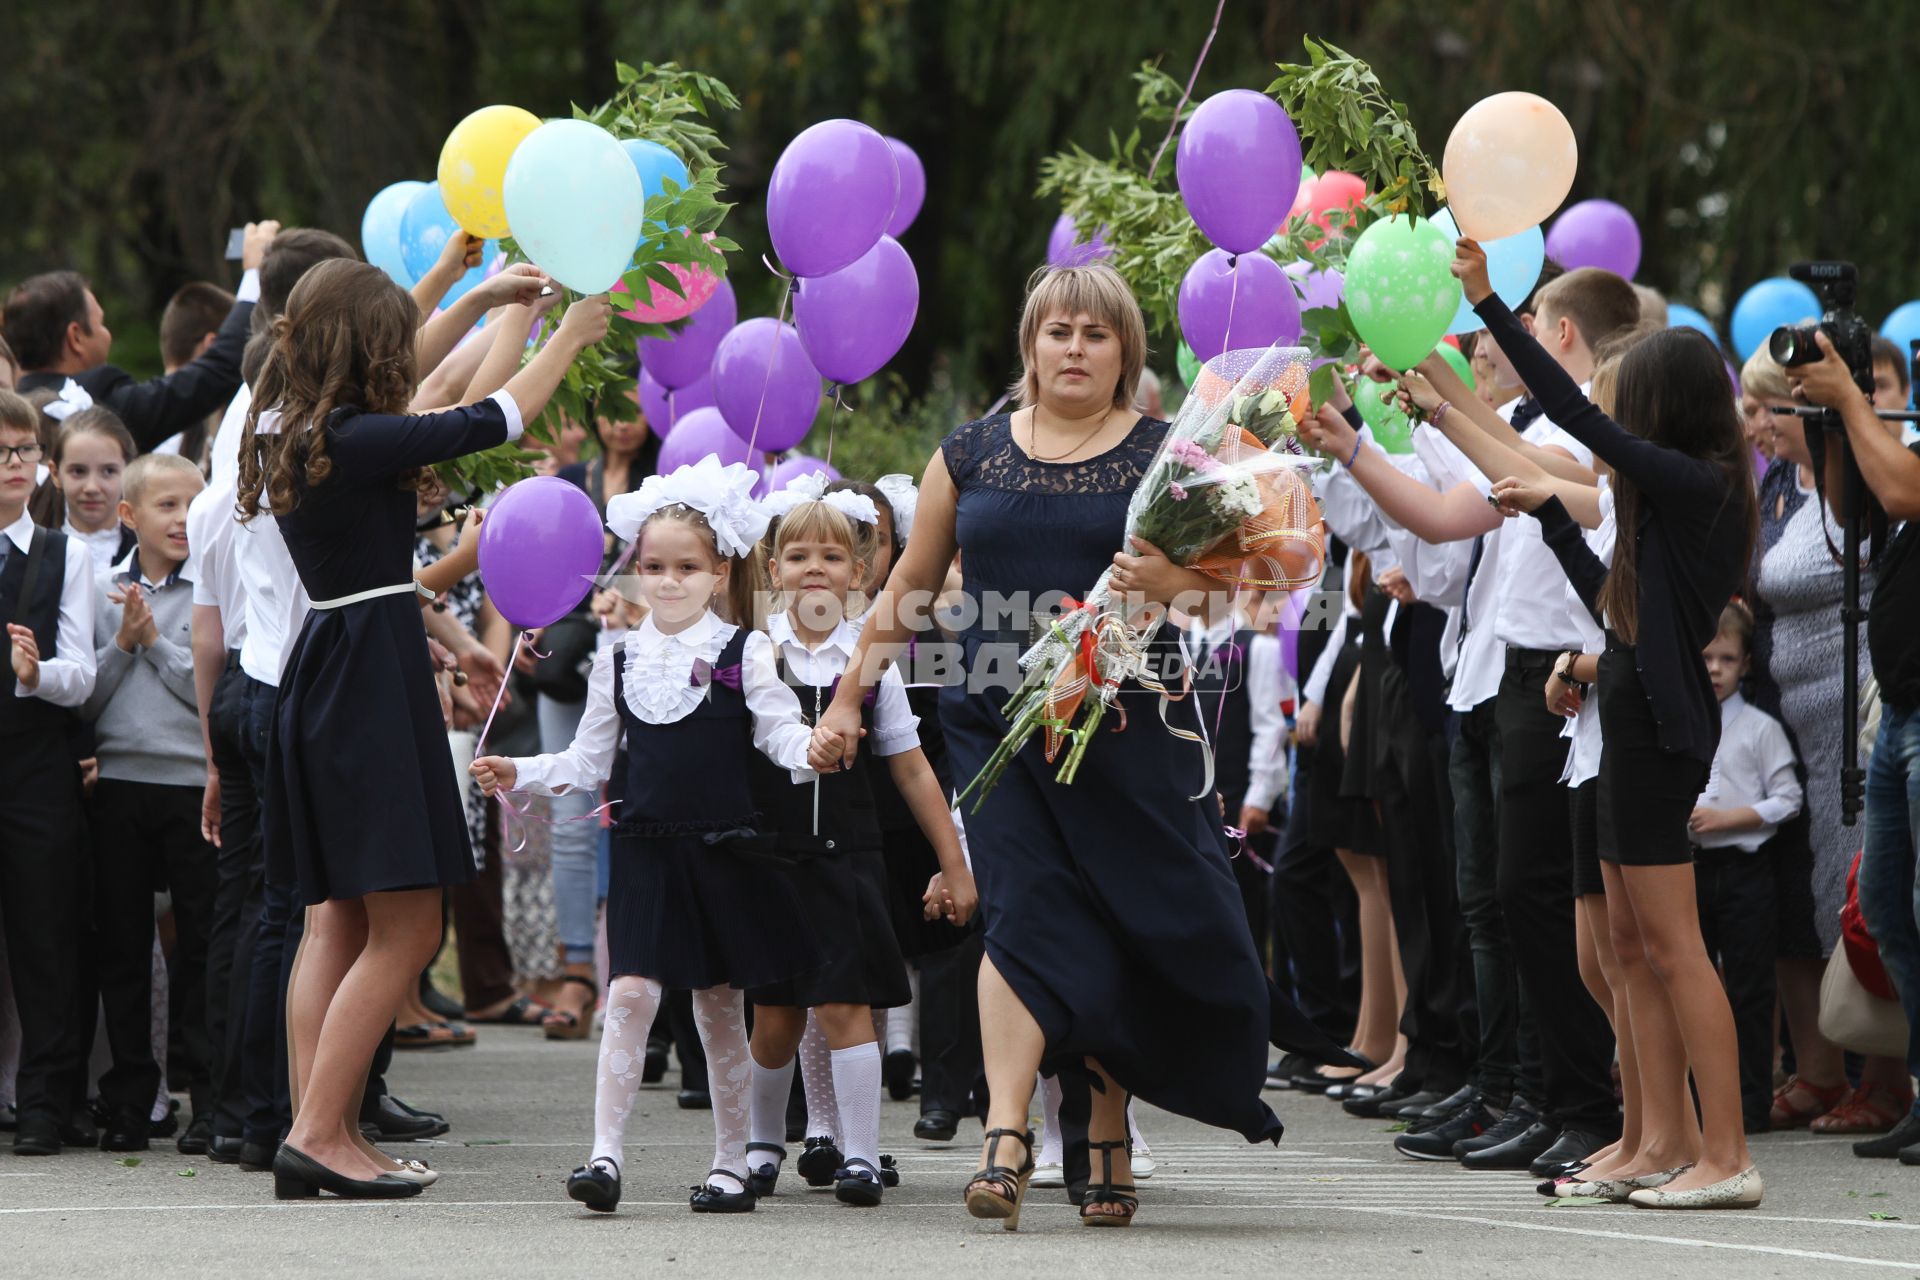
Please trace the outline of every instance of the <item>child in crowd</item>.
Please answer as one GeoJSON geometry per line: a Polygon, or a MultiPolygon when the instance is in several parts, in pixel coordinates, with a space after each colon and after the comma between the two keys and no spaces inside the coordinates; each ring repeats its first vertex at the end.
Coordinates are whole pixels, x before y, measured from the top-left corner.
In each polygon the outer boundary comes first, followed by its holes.
{"type": "Polygon", "coordinates": [[[690,988],[709,1070],[716,1143],[712,1168],[689,1202],[695,1213],[751,1212],[746,1160],[750,1071],[742,989],[815,969],[827,958],[810,932],[786,875],[746,850],[758,801],[749,785],[750,758],[761,752],[791,785],[814,780],[808,760],[812,734],[795,693],[780,679],[769,638],[750,627],[757,584],[755,552],[768,516],[751,498],[752,472],[710,458],[609,500],[609,527],[622,539],[638,542],[632,578],[648,614],[622,641],[595,654],[581,726],[567,751],[527,758],[479,757],[470,769],[487,792],[520,790],[548,795],[596,787],[607,779],[623,729],[630,763],[613,849],[607,915],[611,980],[596,1083],[594,1147],[589,1161],[569,1175],[568,1195],[598,1212],[611,1212],[621,1200],[624,1131],[636,1104],[648,1034],[666,987],[690,988]]]}
{"type": "Polygon", "coordinates": [[[1780,722],[1743,698],[1739,686],[1749,671],[1754,615],[1737,599],[1723,609],[1717,633],[1702,653],[1721,711],[1721,734],[1707,782],[1689,819],[1701,929],[1709,956],[1718,961],[1732,1007],[1739,1049],[1742,1108],[1748,1130],[1766,1132],[1772,1100],[1775,990],[1774,877],[1762,858],[1755,856],[1779,827],[1798,813],[1804,800],[1792,747],[1780,722]]]}
{"type": "Polygon", "coordinates": [[[204,483],[195,464],[173,453],[139,457],[114,484],[121,494],[114,517],[136,535],[135,550],[97,578],[94,637],[97,679],[81,715],[92,724],[100,775],[91,802],[95,963],[113,1063],[99,1087],[106,1124],[99,1143],[107,1151],[142,1151],[149,1146],[149,1112],[163,1073],[150,1042],[155,891],[170,890],[176,939],[168,968],[170,1020],[187,1061],[174,1064],[173,1079],[186,1079],[196,1123],[210,1127],[212,1049],[208,1042],[205,979],[216,873],[214,849],[200,834],[200,803],[206,780],[206,763],[195,698],[191,642],[192,586],[188,576],[187,508],[204,483]]]}
{"type": "MultiPolygon", "coordinates": [[[[883,1187],[878,1145],[881,1063],[872,1010],[900,1007],[911,999],[907,973],[888,907],[888,875],[872,787],[863,758],[823,779],[814,790],[780,787],[765,768],[758,770],[763,806],[774,813],[783,851],[804,864],[798,876],[812,920],[847,949],[827,968],[755,990],[753,1150],[774,1157],[752,1165],[756,1186],[771,1194],[785,1156],[785,1111],[807,1009],[814,1009],[830,1049],[839,1146],[810,1133],[800,1172],[812,1184],[834,1183],[839,1201],[868,1207],[880,1203],[883,1187]]],[[[812,475],[773,496],[768,505],[779,514],[769,546],[772,582],[786,608],[767,620],[777,663],[815,715],[830,697],[859,639],[848,601],[866,584],[866,566],[876,553],[878,506],[863,493],[825,493],[825,479],[812,475]]],[[[936,853],[939,869],[923,892],[927,913],[965,924],[978,900],[949,815],[947,796],[922,751],[903,681],[896,667],[884,676],[866,716],[871,753],[886,760],[894,782],[936,853]]]]}
{"type": "MultiPolygon", "coordinates": [[[[124,526],[119,515],[125,471],[138,453],[133,437],[113,409],[90,404],[65,416],[53,442],[50,481],[55,494],[41,514],[42,522],[60,527],[70,538],[85,545],[92,558],[94,573],[104,572],[123,561],[133,548],[134,533],[124,526]]],[[[57,400],[43,411],[57,414],[66,404],[57,400]]]]}

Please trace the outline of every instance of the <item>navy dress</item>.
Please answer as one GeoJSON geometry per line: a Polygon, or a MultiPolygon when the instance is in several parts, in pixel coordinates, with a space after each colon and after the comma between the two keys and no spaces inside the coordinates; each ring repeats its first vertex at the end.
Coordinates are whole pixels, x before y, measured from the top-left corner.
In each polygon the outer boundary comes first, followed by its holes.
{"type": "MultiPolygon", "coordinates": [[[[475,877],[474,859],[435,684],[418,595],[411,590],[308,613],[285,658],[268,749],[265,847],[271,876],[295,884],[301,903],[356,899],[373,892],[455,885],[475,877]]],[[[318,485],[302,486],[295,509],[275,519],[309,599],[322,602],[412,581],[417,495],[401,481],[409,471],[503,444],[509,435],[502,403],[491,398],[473,406],[407,417],[337,411],[324,427],[332,473],[318,485]]]]}
{"type": "MultiPolygon", "coordinates": [[[[1190,799],[1203,782],[1199,750],[1161,727],[1154,695],[1129,687],[1119,694],[1126,722],[1110,715],[1071,786],[1059,785],[1036,740],[1020,752],[976,812],[971,798],[962,809],[980,898],[987,954],[1046,1034],[1045,1072],[1074,1068],[1090,1054],[1126,1089],[1159,1107],[1242,1134],[1250,1141],[1279,1138],[1283,1126],[1261,1097],[1274,1014],[1303,1029],[1317,1048],[1323,1040],[1267,983],[1248,929],[1215,798],[1190,799]]],[[[962,786],[977,774],[1009,727],[1001,712],[1011,686],[979,678],[989,667],[1008,672],[1027,643],[1026,626],[1005,627],[1001,610],[981,611],[982,596],[1082,596],[1121,549],[1127,503],[1167,426],[1144,418],[1118,447],[1083,462],[1034,462],[1013,441],[1007,414],[958,427],[941,445],[945,464],[958,493],[956,527],[972,621],[962,638],[970,681],[943,689],[939,713],[955,778],[962,786]]],[[[1172,723],[1198,729],[1192,697],[1171,708],[1172,723]]],[[[1162,651],[1177,643],[1163,628],[1162,651]]]]}

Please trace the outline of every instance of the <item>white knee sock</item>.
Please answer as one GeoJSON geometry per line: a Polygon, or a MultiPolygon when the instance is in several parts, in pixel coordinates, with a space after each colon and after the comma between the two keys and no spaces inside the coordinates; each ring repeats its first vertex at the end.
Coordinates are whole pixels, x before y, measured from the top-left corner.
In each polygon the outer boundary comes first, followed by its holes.
{"type": "Polygon", "coordinates": [[[840,1148],[847,1161],[864,1160],[876,1173],[879,1168],[878,1137],[880,1112],[881,1054],[876,1042],[831,1051],[831,1067],[835,1091],[839,1101],[840,1127],[840,1148]]]}
{"type": "Polygon", "coordinates": [[[882,1042],[886,1045],[886,1053],[902,1052],[914,1053],[915,1043],[916,1006],[919,992],[920,978],[918,969],[909,968],[908,973],[912,998],[907,1005],[884,1011],[876,1010],[876,1024],[884,1016],[886,1029],[882,1042]]]}
{"type": "MultiPolygon", "coordinates": [[[[755,1144],[767,1144],[785,1150],[786,1115],[796,1061],[790,1058],[782,1067],[767,1067],[755,1060],[752,1067],[752,1088],[750,1141],[755,1144]]],[[[749,1154],[749,1167],[754,1170],[770,1163],[777,1171],[784,1158],[769,1152],[755,1151],[749,1154]]]]}
{"type": "Polygon", "coordinates": [[[799,1060],[807,1112],[806,1136],[835,1138],[839,1131],[838,1104],[836,1097],[830,1048],[814,1014],[809,1011],[806,1029],[799,1050],[799,1060]]]}
{"type": "Polygon", "coordinates": [[[640,1085],[647,1035],[661,1002],[662,988],[658,982],[635,976],[622,976],[611,981],[596,1077],[594,1143],[590,1162],[609,1161],[617,1172],[622,1167],[624,1134],[640,1085]]]}
{"type": "Polygon", "coordinates": [[[746,1169],[745,1146],[750,1123],[752,1065],[745,1025],[744,992],[729,986],[696,990],[692,994],[694,1017],[706,1056],[716,1143],[712,1169],[732,1174],[736,1186],[730,1186],[717,1174],[712,1181],[726,1191],[744,1190],[746,1169]]]}
{"type": "Polygon", "coordinates": [[[1063,1092],[1057,1076],[1041,1078],[1039,1083],[1042,1102],[1043,1126],[1040,1138],[1040,1149],[1035,1162],[1042,1164],[1061,1164],[1065,1155],[1059,1115],[1063,1092]]]}

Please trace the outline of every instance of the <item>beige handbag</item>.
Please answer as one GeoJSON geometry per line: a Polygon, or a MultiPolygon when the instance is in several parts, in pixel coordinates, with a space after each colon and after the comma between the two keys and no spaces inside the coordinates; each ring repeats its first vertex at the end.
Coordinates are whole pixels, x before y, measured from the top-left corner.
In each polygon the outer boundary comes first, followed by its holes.
{"type": "Polygon", "coordinates": [[[1856,1053],[1906,1059],[1909,1045],[1908,1025],[1901,1003],[1869,993],[1855,974],[1844,946],[1837,945],[1826,967],[1821,986],[1818,1023],[1821,1034],[1830,1041],[1856,1053]]]}

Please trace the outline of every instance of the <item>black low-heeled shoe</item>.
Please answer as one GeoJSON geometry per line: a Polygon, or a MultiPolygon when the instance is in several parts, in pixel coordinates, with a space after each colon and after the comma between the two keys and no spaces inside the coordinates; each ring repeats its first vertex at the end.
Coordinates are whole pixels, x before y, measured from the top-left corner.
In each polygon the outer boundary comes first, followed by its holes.
{"type": "MultiPolygon", "coordinates": [[[[710,1181],[691,1190],[690,1207],[694,1213],[743,1213],[753,1211],[758,1200],[751,1189],[728,1191],[710,1181]]],[[[709,1171],[709,1180],[718,1175],[741,1180],[741,1175],[728,1170],[717,1168],[709,1171]]]]}
{"type": "Polygon", "coordinates": [[[842,1203],[862,1207],[875,1207],[883,1202],[883,1184],[879,1171],[863,1159],[855,1158],[835,1172],[835,1198],[842,1203]]]}
{"type": "Polygon", "coordinates": [[[796,1163],[796,1171],[810,1187],[820,1188],[833,1185],[835,1171],[844,1166],[845,1160],[833,1137],[814,1136],[806,1138],[803,1150],[796,1163]]]}
{"type": "Polygon", "coordinates": [[[566,1188],[569,1198],[596,1212],[611,1213],[618,1207],[622,1192],[622,1182],[618,1167],[608,1160],[603,1159],[575,1169],[568,1177],[566,1188]]]}
{"type": "Polygon", "coordinates": [[[418,1195],[423,1189],[421,1184],[384,1175],[368,1180],[351,1179],[328,1168],[284,1142],[275,1157],[273,1168],[275,1198],[285,1200],[317,1197],[322,1190],[342,1198],[365,1199],[397,1199],[418,1195]]]}
{"type": "Polygon", "coordinates": [[[921,1141],[938,1142],[950,1142],[956,1136],[960,1118],[957,1113],[950,1110],[935,1108],[925,1112],[916,1120],[913,1130],[913,1136],[921,1141]]]}
{"type": "Polygon", "coordinates": [[[747,1188],[757,1197],[766,1197],[775,1194],[777,1182],[786,1154],[785,1145],[749,1141],[745,1146],[748,1162],[747,1188]],[[770,1153],[774,1157],[771,1161],[756,1163],[753,1157],[756,1152],[770,1153]]]}

